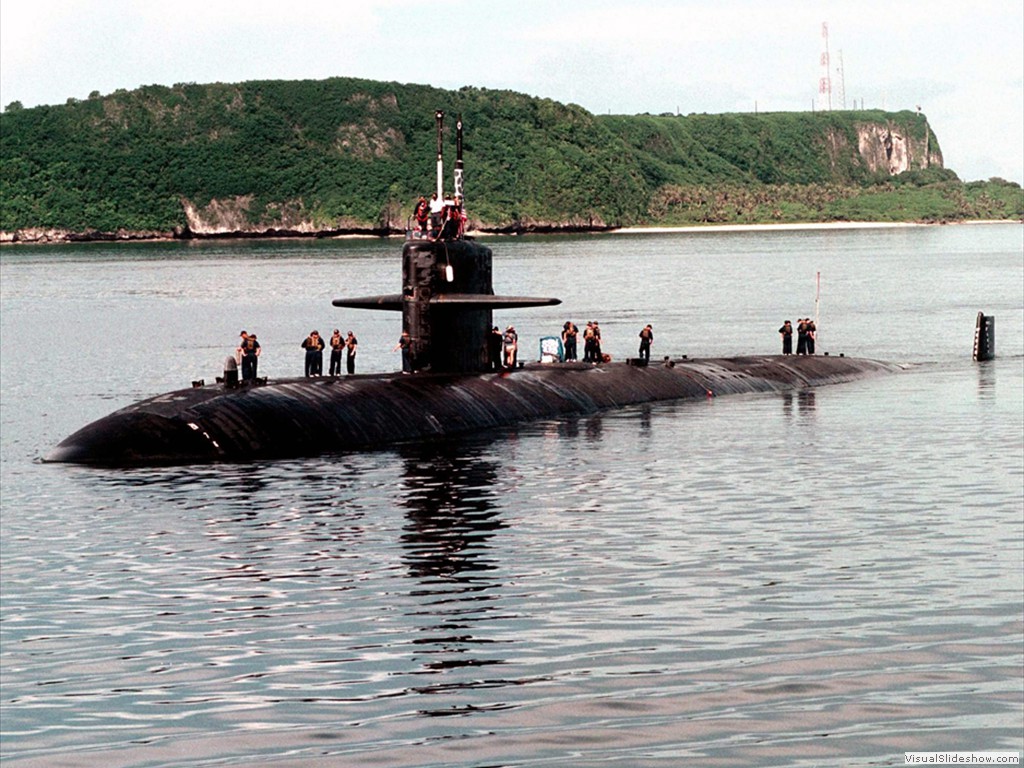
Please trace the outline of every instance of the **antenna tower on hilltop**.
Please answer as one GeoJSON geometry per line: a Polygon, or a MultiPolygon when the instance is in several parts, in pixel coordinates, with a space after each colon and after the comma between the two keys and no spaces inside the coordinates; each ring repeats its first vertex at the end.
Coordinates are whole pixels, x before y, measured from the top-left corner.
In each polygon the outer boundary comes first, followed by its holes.
{"type": "Polygon", "coordinates": [[[838,66],[835,68],[838,76],[838,91],[837,100],[843,110],[846,110],[845,89],[845,80],[843,62],[843,53],[841,48],[838,52],[838,66]]]}
{"type": "Polygon", "coordinates": [[[828,38],[828,23],[823,21],[822,26],[823,50],[820,60],[821,76],[819,80],[819,107],[830,112],[832,108],[831,99],[831,71],[829,55],[828,38]]]}

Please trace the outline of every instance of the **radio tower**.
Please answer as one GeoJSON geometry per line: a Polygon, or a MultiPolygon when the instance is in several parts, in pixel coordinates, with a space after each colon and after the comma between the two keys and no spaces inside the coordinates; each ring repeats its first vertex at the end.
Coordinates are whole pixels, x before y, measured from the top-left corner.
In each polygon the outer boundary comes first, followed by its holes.
{"type": "Polygon", "coordinates": [[[838,52],[838,66],[835,68],[838,75],[838,95],[837,99],[839,104],[841,104],[841,109],[846,111],[845,86],[845,81],[843,63],[843,53],[841,48],[838,52]]]}
{"type": "Polygon", "coordinates": [[[820,61],[821,72],[821,76],[819,80],[819,108],[824,110],[831,111],[832,107],[831,98],[831,72],[828,42],[828,23],[823,21],[822,26],[823,50],[820,61]]]}

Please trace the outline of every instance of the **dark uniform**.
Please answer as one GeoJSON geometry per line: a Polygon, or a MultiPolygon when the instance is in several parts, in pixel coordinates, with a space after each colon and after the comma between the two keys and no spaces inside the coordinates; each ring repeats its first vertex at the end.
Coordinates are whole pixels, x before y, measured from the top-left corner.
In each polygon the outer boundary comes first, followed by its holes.
{"type": "Polygon", "coordinates": [[[346,348],[346,364],[347,372],[350,376],[355,373],[355,361],[358,342],[354,335],[350,330],[344,343],[346,348]]]}
{"type": "Polygon", "coordinates": [[[345,346],[345,341],[341,336],[339,331],[335,330],[330,340],[331,352],[330,358],[329,375],[333,376],[340,375],[342,350],[345,346]]]}
{"type": "Polygon", "coordinates": [[[653,331],[651,325],[647,325],[639,334],[640,341],[639,350],[639,357],[649,363],[650,357],[650,350],[653,339],[653,331]]]}
{"type": "Polygon", "coordinates": [[[782,337],[782,352],[784,355],[788,355],[792,354],[792,341],[793,329],[791,323],[787,320],[779,330],[782,337]]]}
{"type": "Polygon", "coordinates": [[[257,377],[258,356],[260,347],[255,335],[249,335],[241,342],[241,377],[243,381],[248,380],[253,380],[257,377]]]}
{"type": "Polygon", "coordinates": [[[562,338],[564,347],[565,361],[573,360],[577,360],[577,345],[578,329],[571,321],[567,321],[563,327],[562,338]]]}
{"type": "Polygon", "coordinates": [[[326,345],[323,340],[319,335],[317,331],[313,331],[310,336],[302,342],[301,347],[306,350],[305,357],[305,377],[322,375],[322,353],[326,345]]]}
{"type": "Polygon", "coordinates": [[[807,354],[807,323],[803,318],[798,322],[797,331],[798,340],[796,354],[799,355],[803,355],[807,354]]]}
{"type": "Polygon", "coordinates": [[[402,359],[402,369],[404,373],[412,373],[411,338],[404,330],[395,349],[401,349],[402,359]]]}
{"type": "Polygon", "coordinates": [[[502,353],[504,338],[498,326],[494,326],[489,336],[488,343],[488,357],[491,370],[500,370],[503,368],[502,357],[502,353]]]}

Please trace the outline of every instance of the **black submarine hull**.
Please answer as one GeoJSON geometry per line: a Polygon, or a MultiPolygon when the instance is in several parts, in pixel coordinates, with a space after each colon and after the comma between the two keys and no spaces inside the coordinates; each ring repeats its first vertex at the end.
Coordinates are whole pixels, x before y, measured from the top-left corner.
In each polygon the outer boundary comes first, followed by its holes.
{"type": "Polygon", "coordinates": [[[403,442],[428,440],[486,431],[539,420],[595,413],[602,410],[638,404],[733,394],[790,391],[850,381],[899,370],[899,366],[875,360],[830,356],[752,356],[727,358],[682,359],[644,366],[619,363],[596,365],[578,363],[534,364],[502,372],[387,374],[285,380],[233,389],[213,385],[176,391],[133,404],[88,425],[63,440],[44,460],[110,467],[147,466],[290,458],[383,447],[403,442]]]}

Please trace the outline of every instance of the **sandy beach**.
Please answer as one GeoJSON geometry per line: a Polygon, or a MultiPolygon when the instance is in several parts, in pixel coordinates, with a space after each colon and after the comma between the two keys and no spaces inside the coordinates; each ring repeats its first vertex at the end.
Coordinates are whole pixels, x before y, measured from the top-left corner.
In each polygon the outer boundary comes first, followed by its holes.
{"type": "Polygon", "coordinates": [[[611,234],[645,234],[678,233],[769,231],[812,230],[867,229],[922,227],[960,225],[1023,223],[1009,220],[978,220],[971,221],[944,223],[909,222],[818,222],[763,224],[735,224],[665,227],[627,227],[607,231],[611,234]]]}

